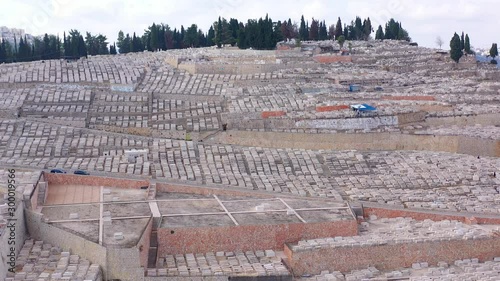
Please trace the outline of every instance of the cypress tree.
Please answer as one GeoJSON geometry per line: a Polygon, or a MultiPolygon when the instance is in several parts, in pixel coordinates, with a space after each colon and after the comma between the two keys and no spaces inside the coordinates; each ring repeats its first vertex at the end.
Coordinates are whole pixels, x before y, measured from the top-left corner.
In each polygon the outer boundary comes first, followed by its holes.
{"type": "Polygon", "coordinates": [[[78,43],[77,42],[78,48],[78,56],[81,57],[87,57],[87,48],[84,39],[82,35],[80,35],[78,39],[77,37],[78,43]]]}
{"type": "Polygon", "coordinates": [[[156,51],[159,49],[158,34],[158,27],[154,22],[150,29],[150,47],[152,51],[156,51]]]}
{"type": "Polygon", "coordinates": [[[465,48],[465,41],[464,32],[462,32],[460,39],[460,44],[461,50],[464,50],[465,48]]]}
{"type": "Polygon", "coordinates": [[[336,26],[335,33],[335,39],[338,39],[342,34],[343,36],[343,28],[342,24],[341,19],[339,16],[336,26]]]}
{"type": "Polygon", "coordinates": [[[465,37],[464,49],[467,54],[472,54],[470,42],[470,39],[467,33],[465,37]]]}
{"type": "Polygon", "coordinates": [[[327,40],[328,38],[328,33],[326,23],[324,20],[320,25],[319,36],[319,40],[327,40]]]}
{"type": "Polygon", "coordinates": [[[369,40],[368,39],[373,31],[371,21],[369,17],[364,21],[363,26],[364,41],[365,40],[369,40]]]}
{"type": "Polygon", "coordinates": [[[450,57],[457,63],[458,63],[463,54],[461,47],[461,41],[459,36],[456,32],[450,42],[450,57]]]}
{"type": "Polygon", "coordinates": [[[43,38],[43,45],[41,57],[44,60],[50,59],[50,54],[52,50],[51,51],[50,45],[50,41],[49,37],[47,33],[46,32],[43,38]]]}
{"type": "Polygon", "coordinates": [[[498,56],[498,50],[497,43],[493,43],[491,48],[490,51],[490,55],[492,58],[496,58],[494,57],[498,56]]]}
{"type": "Polygon", "coordinates": [[[217,23],[217,27],[216,38],[215,42],[218,48],[221,48],[222,44],[222,29],[223,29],[221,17],[219,16],[218,22],[217,23]]]}
{"type": "Polygon", "coordinates": [[[383,40],[385,36],[381,25],[380,24],[377,30],[375,39],[379,40],[383,40]]]}
{"type": "Polygon", "coordinates": [[[207,44],[208,46],[212,46],[216,43],[214,41],[215,39],[215,31],[213,27],[214,26],[211,26],[208,32],[207,37],[207,44]]]}
{"type": "Polygon", "coordinates": [[[68,40],[65,34],[65,31],[63,34],[64,44],[63,42],[64,54],[65,57],[69,57],[70,55],[70,49],[68,40]]]}
{"type": "Polygon", "coordinates": [[[301,21],[299,31],[299,37],[301,41],[307,40],[308,36],[308,32],[306,26],[305,19],[304,21],[304,17],[302,14],[301,21]]]}
{"type": "Polygon", "coordinates": [[[7,62],[7,54],[5,40],[2,39],[1,43],[0,44],[0,64],[3,63],[7,62]]]}

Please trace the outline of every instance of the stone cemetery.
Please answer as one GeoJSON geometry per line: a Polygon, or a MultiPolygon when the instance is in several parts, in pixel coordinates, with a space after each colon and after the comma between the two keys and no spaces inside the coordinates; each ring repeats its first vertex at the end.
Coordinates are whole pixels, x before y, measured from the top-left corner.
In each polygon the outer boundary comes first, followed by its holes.
{"type": "MultiPolygon", "coordinates": [[[[95,56],[73,60],[50,60],[0,65],[0,178],[7,179],[10,169],[15,169],[15,192],[10,194],[7,180],[0,184],[0,242],[7,244],[9,236],[9,200],[15,200],[18,212],[11,215],[19,219],[15,272],[9,272],[5,264],[0,265],[0,278],[15,280],[276,280],[498,280],[500,265],[500,75],[497,68],[478,63],[471,54],[455,63],[441,50],[415,46],[403,41],[351,41],[351,51],[341,56],[338,42],[302,42],[302,47],[279,45],[275,51],[205,48],[95,56]],[[376,258],[394,255],[401,249],[420,249],[401,257],[399,262],[376,258]],[[65,170],[66,174],[49,173],[54,168],[65,170]],[[87,171],[90,175],[74,175],[77,170],[87,171]]],[[[4,260],[8,252],[3,243],[1,255],[4,260]]]]}

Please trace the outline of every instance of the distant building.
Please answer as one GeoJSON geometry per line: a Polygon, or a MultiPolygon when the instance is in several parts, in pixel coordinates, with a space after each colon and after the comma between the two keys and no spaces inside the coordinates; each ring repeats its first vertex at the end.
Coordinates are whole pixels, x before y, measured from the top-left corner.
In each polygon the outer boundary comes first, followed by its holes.
{"type": "Polygon", "coordinates": [[[34,41],[35,37],[30,34],[25,33],[25,29],[9,28],[5,26],[1,26],[0,29],[0,41],[4,40],[8,42],[12,45],[14,45],[15,41],[18,45],[19,44],[20,38],[26,38],[31,45],[34,41]]]}

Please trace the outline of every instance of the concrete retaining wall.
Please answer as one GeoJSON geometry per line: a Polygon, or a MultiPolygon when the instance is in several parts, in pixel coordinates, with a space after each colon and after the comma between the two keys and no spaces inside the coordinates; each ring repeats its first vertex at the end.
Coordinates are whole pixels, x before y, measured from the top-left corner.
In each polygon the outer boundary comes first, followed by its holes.
{"type": "Polygon", "coordinates": [[[114,187],[135,189],[139,189],[144,186],[149,186],[149,181],[145,180],[136,180],[126,179],[112,178],[92,176],[88,176],[65,174],[60,174],[44,173],[45,180],[50,184],[63,184],[80,185],[97,186],[114,187]]]}
{"type": "Polygon", "coordinates": [[[351,56],[347,56],[329,55],[318,55],[313,57],[314,61],[325,64],[334,63],[352,63],[353,60],[351,56]]]}
{"type": "Polygon", "coordinates": [[[481,114],[483,115],[469,116],[445,117],[433,117],[425,119],[425,124],[431,126],[453,125],[464,126],[473,126],[477,124],[488,126],[500,126],[500,114],[481,114]]]}
{"type": "MultiPolygon", "coordinates": [[[[93,263],[100,265],[102,269],[106,269],[107,263],[107,259],[106,248],[84,238],[43,222],[42,219],[42,215],[31,210],[26,209],[25,214],[28,231],[31,238],[44,241],[46,243],[59,246],[61,248],[88,260],[93,263]]],[[[106,277],[106,270],[104,270],[104,274],[106,277]]]]}
{"type": "Polygon", "coordinates": [[[306,239],[312,239],[324,237],[347,236],[357,235],[357,221],[353,219],[351,220],[320,223],[299,223],[272,225],[249,225],[218,227],[186,228],[158,228],[158,256],[164,256],[169,254],[190,253],[202,253],[222,251],[245,251],[267,249],[282,250],[285,243],[291,243],[306,239]]]}
{"type": "Polygon", "coordinates": [[[366,269],[368,267],[373,266],[380,270],[395,270],[399,268],[411,267],[413,263],[420,262],[427,262],[432,266],[437,266],[437,263],[443,261],[448,263],[452,263],[457,260],[472,258],[477,258],[482,262],[489,260],[493,260],[500,252],[500,237],[496,237],[479,240],[463,240],[441,241],[397,244],[391,243],[384,245],[373,246],[328,248],[317,250],[297,252],[292,252],[289,247],[285,247],[285,253],[295,276],[300,276],[305,273],[312,274],[319,274],[324,270],[334,269],[345,273],[354,270],[366,269]]]}
{"type": "MultiPolygon", "coordinates": [[[[257,64],[240,64],[236,63],[228,64],[221,64],[199,63],[180,63],[177,67],[190,73],[191,74],[214,74],[237,75],[245,75],[259,73],[269,73],[280,70],[284,69],[303,68],[305,64],[281,64],[277,63],[257,64]]],[[[317,64],[311,60],[311,65],[317,64]]]]}
{"type": "Polygon", "coordinates": [[[390,209],[386,207],[377,207],[370,206],[366,207],[363,207],[363,212],[366,219],[371,215],[375,215],[379,218],[389,218],[408,217],[417,220],[422,221],[428,219],[435,221],[449,220],[453,220],[468,224],[472,220],[479,224],[496,224],[500,225],[500,217],[494,217],[484,216],[484,214],[480,216],[464,213],[465,214],[457,213],[451,213],[422,210],[394,209],[390,209]]]}
{"type": "Polygon", "coordinates": [[[395,133],[335,134],[280,133],[281,132],[260,132],[238,131],[231,131],[227,132],[222,132],[216,136],[214,141],[237,145],[276,148],[289,148],[318,150],[322,149],[327,150],[372,150],[376,151],[399,150],[410,150],[435,151],[466,154],[476,156],[483,156],[500,157],[500,141],[494,140],[479,139],[463,136],[444,136],[422,135],[414,135],[395,133]]]}
{"type": "Polygon", "coordinates": [[[10,265],[8,264],[9,260],[8,256],[10,253],[10,248],[14,246],[15,250],[16,258],[23,245],[26,238],[26,225],[25,218],[23,214],[24,205],[23,202],[18,199],[16,200],[17,208],[14,219],[17,219],[15,227],[15,235],[14,240],[10,240],[11,241],[15,241],[15,245],[9,245],[10,230],[6,227],[0,238],[0,280],[3,280],[7,275],[10,265]]]}
{"type": "Polygon", "coordinates": [[[173,281],[229,281],[227,280],[236,281],[292,281],[294,277],[290,276],[256,276],[252,277],[238,276],[230,276],[232,277],[224,276],[208,276],[204,277],[167,277],[169,278],[163,277],[146,277],[142,280],[147,281],[162,281],[166,280],[173,281]]]}
{"type": "Polygon", "coordinates": [[[395,116],[383,116],[385,117],[363,118],[335,119],[325,119],[305,120],[296,122],[296,127],[299,128],[327,129],[342,130],[365,130],[363,129],[370,130],[375,129],[382,126],[398,126],[398,118],[395,116]]]}
{"type": "Polygon", "coordinates": [[[125,281],[143,280],[145,269],[147,268],[150,237],[152,227],[153,219],[151,218],[142,234],[141,238],[136,247],[128,248],[119,248],[107,247],[107,264],[108,280],[117,279],[125,281]]]}
{"type": "Polygon", "coordinates": [[[141,280],[144,275],[144,269],[139,268],[139,256],[138,249],[133,248],[127,249],[107,248],[107,258],[108,262],[107,269],[107,280],[111,280],[116,279],[124,281],[130,281],[141,280]]]}

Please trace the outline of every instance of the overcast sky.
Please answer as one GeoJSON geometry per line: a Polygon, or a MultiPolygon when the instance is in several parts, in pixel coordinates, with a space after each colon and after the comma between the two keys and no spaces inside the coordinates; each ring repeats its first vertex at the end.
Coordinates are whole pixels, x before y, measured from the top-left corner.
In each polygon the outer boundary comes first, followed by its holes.
{"type": "Polygon", "coordinates": [[[129,33],[142,34],[145,28],[153,23],[166,23],[172,27],[188,26],[195,22],[205,33],[218,16],[237,18],[241,21],[262,17],[267,13],[275,21],[290,18],[294,21],[299,21],[302,14],[307,20],[313,18],[327,21],[327,25],[335,23],[339,15],[344,22],[350,22],[357,15],[363,18],[370,17],[374,25],[382,24],[392,17],[403,23],[403,27],[408,30],[413,40],[423,46],[435,47],[436,36],[441,36],[445,42],[446,48],[454,32],[464,31],[470,35],[472,47],[490,47],[493,42],[499,41],[497,29],[500,24],[500,18],[498,14],[498,0],[419,0],[267,0],[211,0],[207,1],[193,0],[174,1],[170,0],[0,0],[0,26],[23,28],[29,33],[36,35],[45,33],[60,34],[70,29],[77,29],[82,32],[101,33],[107,36],[111,43],[115,41],[119,30],[129,33]]]}

